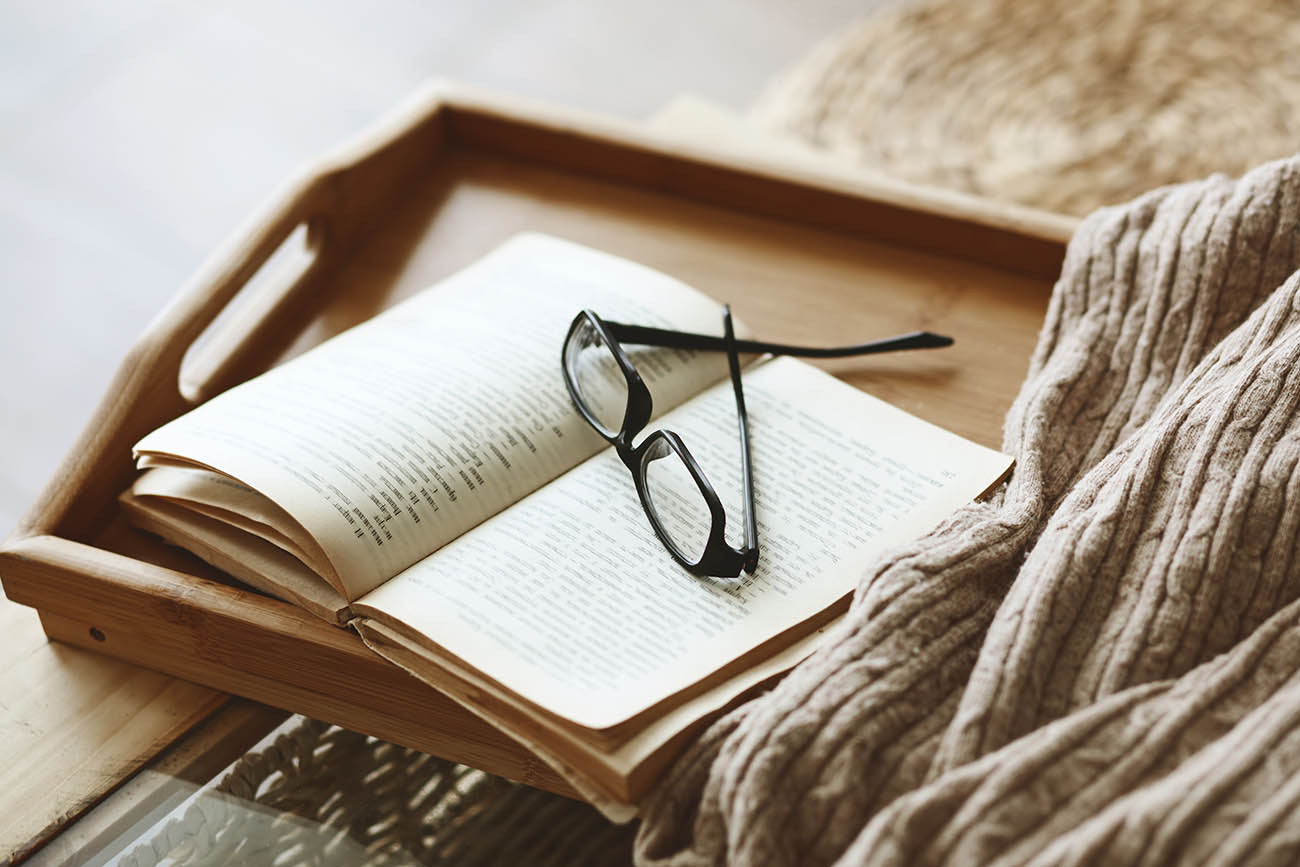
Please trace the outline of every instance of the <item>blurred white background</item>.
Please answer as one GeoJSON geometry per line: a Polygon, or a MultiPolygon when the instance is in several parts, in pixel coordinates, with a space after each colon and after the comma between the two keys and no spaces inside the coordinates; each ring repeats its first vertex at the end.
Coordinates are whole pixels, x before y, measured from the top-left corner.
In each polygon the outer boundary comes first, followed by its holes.
{"type": "Polygon", "coordinates": [[[193,0],[8,0],[0,6],[0,520],[0,538],[9,532],[50,475],[95,406],[124,351],[205,256],[295,169],[367,125],[430,77],[447,77],[510,94],[630,118],[645,117],[680,92],[693,91],[732,108],[744,109],[779,70],[878,3],[871,0],[659,0],[652,2],[577,0],[373,0],[365,3],[262,0],[204,3],[193,0]]]}

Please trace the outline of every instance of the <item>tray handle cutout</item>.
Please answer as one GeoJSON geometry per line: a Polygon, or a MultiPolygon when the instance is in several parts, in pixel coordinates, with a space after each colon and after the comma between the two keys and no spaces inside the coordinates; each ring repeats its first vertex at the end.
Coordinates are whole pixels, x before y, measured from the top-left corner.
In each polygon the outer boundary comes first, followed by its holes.
{"type": "Polygon", "coordinates": [[[259,343],[263,326],[304,285],[321,257],[324,222],[318,219],[291,224],[278,244],[260,263],[247,263],[256,269],[188,346],[181,360],[177,380],[180,393],[188,404],[197,405],[230,385],[231,368],[259,343]]]}

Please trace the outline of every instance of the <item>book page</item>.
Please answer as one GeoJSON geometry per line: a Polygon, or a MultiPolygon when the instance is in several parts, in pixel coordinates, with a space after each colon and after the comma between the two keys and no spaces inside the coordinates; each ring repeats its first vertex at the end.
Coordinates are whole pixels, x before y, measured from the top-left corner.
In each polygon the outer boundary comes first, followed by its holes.
{"type": "MultiPolygon", "coordinates": [[[[916,419],[798,361],[780,359],[753,367],[743,375],[751,429],[760,552],[758,572],[735,579],[697,579],[671,560],[646,519],[627,469],[612,451],[604,451],[367,595],[353,611],[398,621],[539,707],[592,730],[616,726],[700,681],[722,666],[824,611],[850,591],[869,564],[885,547],[918,536],[959,505],[982,493],[1008,470],[1012,459],[916,419]]],[[[659,425],[679,432],[727,507],[729,538],[738,542],[742,511],[734,397],[725,381],[661,418],[659,425]]]]}
{"type": "MultiPolygon", "coordinates": [[[[334,575],[324,574],[352,600],[605,446],[574,410],[559,369],[562,344],[573,317],[585,307],[611,319],[712,333],[721,332],[721,305],[676,280],[616,257],[542,235],[522,235],[432,288],[270,372],[221,395],[145,437],[136,447],[137,457],[166,467],[185,462],[225,474],[269,498],[319,543],[334,575]]],[[[654,395],[657,410],[669,408],[727,374],[724,354],[639,349],[649,363],[638,364],[654,395]]]]}
{"type": "Polygon", "coordinates": [[[261,538],[165,499],[154,497],[137,497],[128,490],[118,499],[134,525],[190,552],[223,571],[260,590],[300,606],[323,619],[342,625],[351,617],[347,603],[339,593],[299,560],[261,538]]]}
{"type": "Polygon", "coordinates": [[[321,576],[330,569],[317,542],[306,534],[287,513],[255,491],[221,474],[191,467],[158,466],[145,469],[128,492],[133,500],[149,501],[160,500],[182,506],[191,511],[255,536],[283,550],[321,576]]]}

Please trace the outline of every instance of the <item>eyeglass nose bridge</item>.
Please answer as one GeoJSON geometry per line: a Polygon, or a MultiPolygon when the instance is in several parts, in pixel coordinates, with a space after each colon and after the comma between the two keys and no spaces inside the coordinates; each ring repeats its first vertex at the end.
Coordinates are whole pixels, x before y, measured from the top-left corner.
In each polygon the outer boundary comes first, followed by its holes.
{"type": "Polygon", "coordinates": [[[634,429],[625,425],[613,443],[620,458],[636,479],[640,479],[644,474],[644,466],[656,457],[651,454],[661,445],[669,449],[673,448],[670,438],[672,432],[660,429],[650,433],[640,445],[634,446],[632,442],[635,436],[641,432],[648,423],[648,418],[634,429]]]}
{"type": "Polygon", "coordinates": [[[624,464],[634,476],[639,473],[640,464],[642,463],[641,450],[633,448],[624,443],[618,442],[614,444],[616,452],[624,464]]]}
{"type": "MultiPolygon", "coordinates": [[[[634,440],[649,425],[653,412],[653,403],[649,390],[635,368],[630,368],[627,372],[628,401],[621,430],[616,438],[622,440],[627,449],[632,449],[634,440]]],[[[619,353],[623,353],[620,346],[619,353]]]]}

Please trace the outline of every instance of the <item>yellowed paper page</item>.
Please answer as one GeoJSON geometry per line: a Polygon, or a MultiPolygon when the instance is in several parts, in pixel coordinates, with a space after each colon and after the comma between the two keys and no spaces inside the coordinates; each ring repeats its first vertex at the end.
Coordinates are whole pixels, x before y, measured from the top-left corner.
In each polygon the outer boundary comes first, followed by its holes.
{"type": "MultiPolygon", "coordinates": [[[[135,498],[156,498],[183,505],[193,511],[258,537],[284,550],[334,585],[338,579],[330,580],[332,570],[319,545],[283,510],[252,489],[220,474],[192,467],[165,467],[148,468],[132,486],[131,492],[135,498]]],[[[344,592],[342,586],[335,586],[340,594],[344,592]]]]}
{"type": "MultiPolygon", "coordinates": [[[[604,445],[573,409],[559,370],[561,346],[572,318],[584,307],[612,319],[718,333],[721,327],[720,305],[672,278],[624,260],[546,236],[523,234],[435,287],[267,374],[226,393],[145,437],[136,447],[137,457],[173,466],[178,457],[216,470],[266,495],[318,540],[350,598],[355,598],[589,456],[604,445]]],[[[645,368],[659,408],[672,407],[726,374],[721,353],[687,354],[661,350],[645,368]]]]}
{"type": "Polygon", "coordinates": [[[162,498],[138,497],[128,490],[119,499],[135,526],[156,534],[255,588],[300,606],[323,619],[341,624],[350,616],[345,599],[333,588],[294,557],[262,539],[162,498]]]}
{"type": "MultiPolygon", "coordinates": [[[[597,455],[367,595],[353,610],[398,620],[537,706],[591,729],[611,728],[696,683],[729,661],[825,610],[854,587],[864,567],[888,546],[921,535],[958,506],[980,494],[1011,465],[1009,458],[916,419],[804,363],[780,358],[745,372],[745,392],[750,416],[761,557],[757,574],[730,580],[696,578],[672,562],[646,521],[627,469],[611,450],[597,455]]],[[[735,411],[730,382],[723,382],[662,418],[661,425],[679,432],[726,504],[731,538],[738,540],[742,513],[735,411]]]]}

